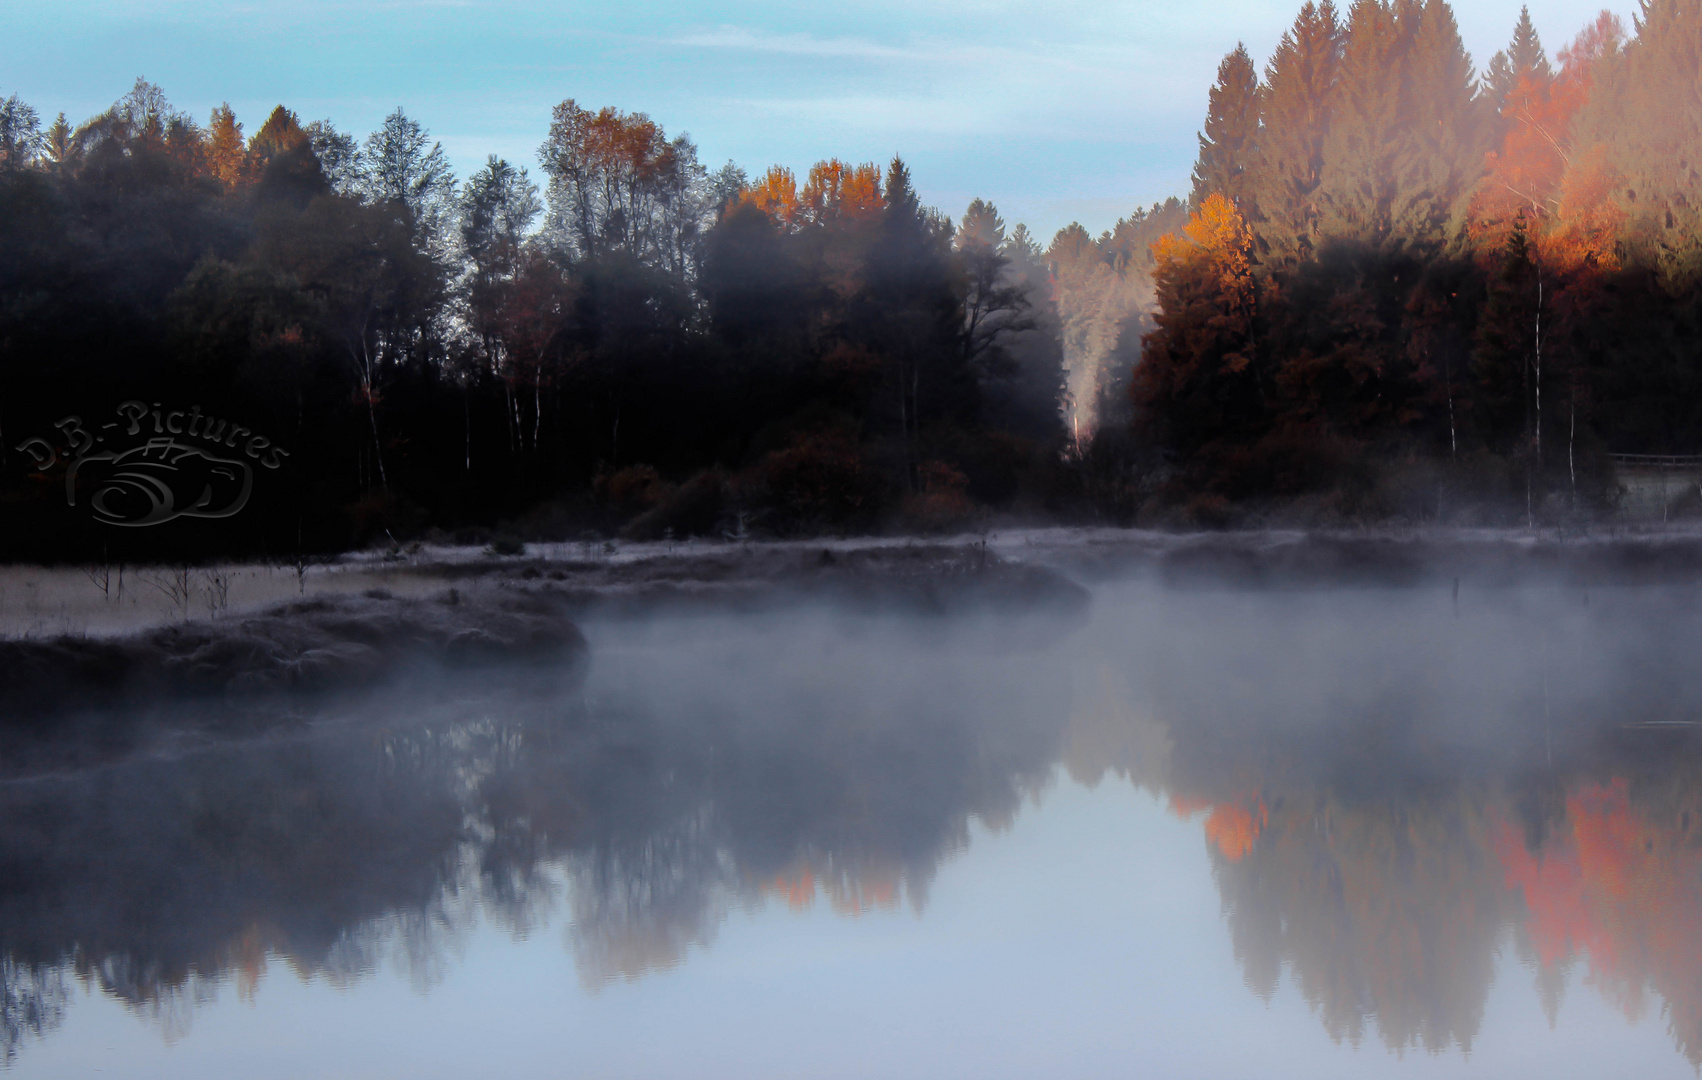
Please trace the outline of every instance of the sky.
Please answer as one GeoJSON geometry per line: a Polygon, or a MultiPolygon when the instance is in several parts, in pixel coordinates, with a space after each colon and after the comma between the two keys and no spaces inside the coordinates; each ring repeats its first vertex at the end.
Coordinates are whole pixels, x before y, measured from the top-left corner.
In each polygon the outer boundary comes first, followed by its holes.
{"type": "MultiPolygon", "coordinates": [[[[1263,66],[1301,0],[1059,0],[1055,2],[844,0],[835,3],[481,0],[12,0],[0,7],[0,96],[19,95],[48,119],[63,110],[74,123],[104,110],[142,76],[162,87],[176,106],[201,119],[226,100],[251,134],[278,103],[362,136],[399,105],[438,137],[461,177],[494,153],[533,170],[552,106],[564,99],[648,114],[671,134],[688,133],[711,169],[731,159],[755,176],[777,162],[802,173],[823,157],[882,162],[903,155],[924,200],[956,216],[976,196],[993,200],[1010,223],[1024,222],[1042,239],[1074,220],[1097,233],[1136,208],[1185,191],[1217,62],[1240,40],[1263,66]]],[[[1455,5],[1463,36],[1480,69],[1509,38],[1520,0],[1469,0],[1455,5]]],[[[1600,0],[1537,0],[1531,13],[1551,56],[1602,9],[1600,0]]],[[[1630,22],[1631,0],[1610,5],[1630,22]]]]}

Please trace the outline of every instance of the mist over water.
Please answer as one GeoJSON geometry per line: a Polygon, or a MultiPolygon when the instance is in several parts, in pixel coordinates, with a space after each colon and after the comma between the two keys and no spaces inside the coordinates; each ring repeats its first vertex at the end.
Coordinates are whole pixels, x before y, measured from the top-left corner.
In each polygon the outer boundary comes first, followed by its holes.
{"type": "Polygon", "coordinates": [[[1099,583],[1086,613],[898,618],[820,606],[586,622],[593,660],[584,686],[474,683],[421,695],[399,688],[315,708],[273,733],[0,782],[0,1052],[16,1077],[114,1070],[136,1075],[476,1074],[766,1075],[807,1052],[808,1075],[1085,1075],[1142,1068],[1160,1075],[1528,1074],[1593,1068],[1691,1076],[1702,1052],[1702,679],[1691,662],[1702,635],[1695,587],[1436,584],[1398,588],[1247,586],[1126,579],[1099,583]]]}

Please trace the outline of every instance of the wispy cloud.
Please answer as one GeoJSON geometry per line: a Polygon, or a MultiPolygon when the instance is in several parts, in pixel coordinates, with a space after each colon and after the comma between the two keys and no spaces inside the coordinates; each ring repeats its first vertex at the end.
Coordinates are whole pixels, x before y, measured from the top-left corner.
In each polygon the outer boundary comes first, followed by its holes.
{"type": "Polygon", "coordinates": [[[1120,69],[1148,60],[1160,50],[1154,42],[1135,40],[1116,42],[1053,44],[1029,41],[1022,47],[942,39],[917,38],[900,45],[859,37],[826,37],[803,33],[776,33],[732,24],[663,38],[665,44],[681,48],[732,51],[771,55],[875,61],[923,66],[935,70],[961,69],[1018,71],[1044,68],[1090,74],[1120,69]]]}
{"type": "Polygon", "coordinates": [[[997,130],[999,125],[995,111],[965,100],[946,97],[912,97],[860,95],[814,97],[756,98],[729,100],[728,105],[783,119],[849,128],[917,134],[960,135],[997,130]]]}
{"type": "Polygon", "coordinates": [[[889,45],[858,38],[823,38],[807,34],[775,34],[729,25],[666,39],[669,44],[686,47],[803,56],[890,60],[918,62],[939,60],[938,55],[925,50],[889,45]]]}

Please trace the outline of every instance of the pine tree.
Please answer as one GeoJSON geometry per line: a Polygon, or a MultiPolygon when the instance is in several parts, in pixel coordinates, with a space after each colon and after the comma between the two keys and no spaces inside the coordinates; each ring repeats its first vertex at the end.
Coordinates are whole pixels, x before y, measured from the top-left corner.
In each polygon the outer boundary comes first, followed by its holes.
{"type": "Polygon", "coordinates": [[[74,130],[69,123],[64,113],[60,112],[44,134],[44,155],[57,167],[64,167],[74,152],[74,130]]]}
{"type": "Polygon", "coordinates": [[[1216,84],[1210,91],[1208,112],[1203,131],[1199,136],[1199,160],[1193,172],[1193,207],[1198,208],[1210,194],[1219,193],[1230,199],[1247,218],[1256,217],[1251,192],[1251,169],[1257,150],[1261,117],[1261,92],[1255,67],[1244,45],[1239,45],[1221,61],[1216,84]]]}
{"type": "Polygon", "coordinates": [[[1475,185],[1483,158],[1474,99],[1475,79],[1471,61],[1461,40],[1452,11],[1444,0],[1427,0],[1412,38],[1405,66],[1403,121],[1390,216],[1392,232],[1405,242],[1433,249],[1445,239],[1447,227],[1475,185]]]}
{"type": "Polygon", "coordinates": [[[1480,81],[1478,104],[1486,149],[1495,150],[1505,141],[1509,128],[1507,117],[1510,100],[1521,85],[1547,87],[1554,77],[1548,58],[1527,9],[1523,8],[1509,45],[1492,58],[1480,81]]]}
{"type": "Polygon", "coordinates": [[[257,189],[263,198],[285,200],[303,206],[314,197],[329,189],[312,149],[311,144],[295,113],[279,104],[249,142],[246,171],[256,179],[257,189]]]}
{"type": "Polygon", "coordinates": [[[1507,49],[1498,53],[1492,58],[1484,76],[1484,87],[1492,109],[1499,111],[1522,76],[1533,75],[1545,81],[1552,76],[1550,65],[1539,37],[1530,18],[1528,7],[1523,7],[1511,41],[1507,49]]]}
{"type": "Polygon", "coordinates": [[[1594,64],[1594,88],[1574,124],[1575,160],[1599,153],[1619,174],[1614,197],[1628,220],[1628,240],[1634,252],[1682,280],[1702,275],[1702,107],[1697,73],[1702,70],[1702,8],[1690,0],[1644,0],[1633,39],[1620,54],[1606,56],[1594,64]]]}
{"type": "Polygon", "coordinates": [[[274,157],[297,148],[306,141],[306,136],[298,118],[294,112],[279,104],[262,126],[249,141],[248,153],[255,168],[262,168],[274,157]]]}
{"type": "Polygon", "coordinates": [[[1534,353],[1539,314],[1538,267],[1525,216],[1520,214],[1498,255],[1499,266],[1489,285],[1488,294],[1480,315],[1472,366],[1477,385],[1473,403],[1473,417],[1479,435],[1493,449],[1505,453],[1520,453],[1532,440],[1534,425],[1534,353]]]}
{"type": "Polygon", "coordinates": [[[921,204],[905,162],[895,156],[888,168],[877,237],[865,267],[866,287],[859,305],[870,315],[864,346],[885,360],[887,386],[908,457],[907,477],[914,485],[920,476],[923,433],[934,423],[967,415],[975,403],[976,383],[962,347],[963,313],[950,247],[952,224],[921,204]]]}
{"type": "Polygon", "coordinates": [[[1330,125],[1325,141],[1318,200],[1321,233],[1378,245],[1388,238],[1396,159],[1401,147],[1402,70],[1404,66],[1403,27],[1397,22],[1396,11],[1379,0],[1356,0],[1349,14],[1339,79],[1332,95],[1330,125]]]}
{"type": "Polygon", "coordinates": [[[1254,200],[1264,220],[1255,227],[1269,261],[1289,264],[1309,256],[1314,246],[1317,224],[1315,197],[1323,167],[1329,103],[1339,69],[1342,45],[1342,32],[1331,0],[1304,5],[1292,29],[1286,33],[1266,69],[1264,124],[1252,186],[1254,200]]]}

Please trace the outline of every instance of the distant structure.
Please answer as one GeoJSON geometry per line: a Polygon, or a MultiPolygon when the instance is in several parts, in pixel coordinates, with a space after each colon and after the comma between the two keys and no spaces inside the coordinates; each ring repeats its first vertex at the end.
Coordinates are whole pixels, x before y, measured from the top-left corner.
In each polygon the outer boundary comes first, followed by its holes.
{"type": "Polygon", "coordinates": [[[1676,512],[1694,509],[1695,505],[1702,502],[1702,455],[1670,455],[1612,454],[1616,479],[1623,493],[1620,504],[1620,515],[1635,520],[1667,520],[1676,512]]]}

